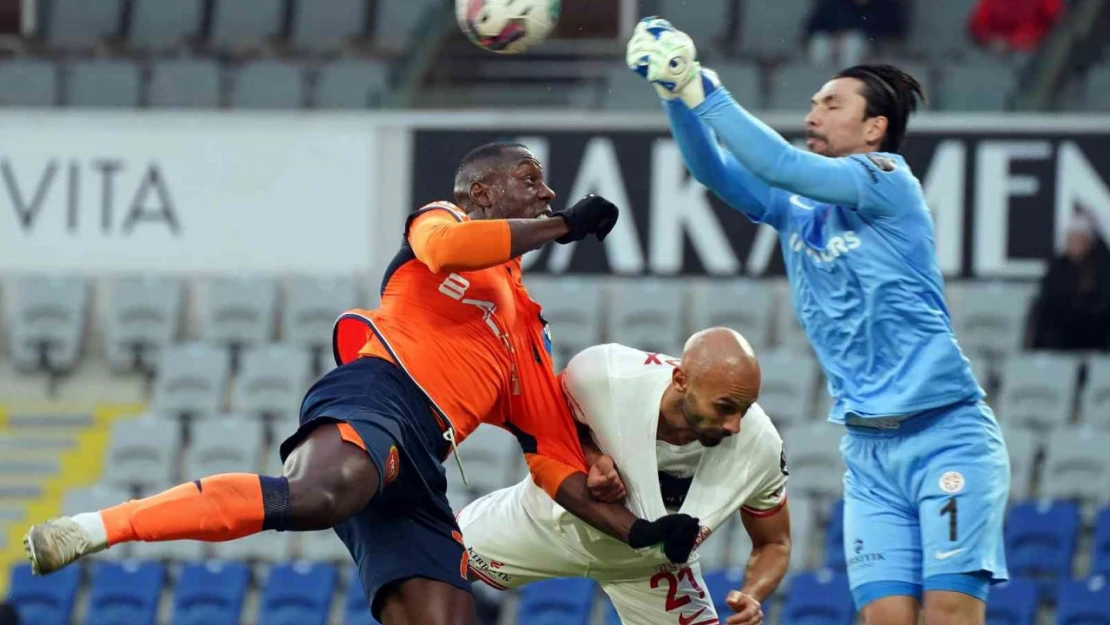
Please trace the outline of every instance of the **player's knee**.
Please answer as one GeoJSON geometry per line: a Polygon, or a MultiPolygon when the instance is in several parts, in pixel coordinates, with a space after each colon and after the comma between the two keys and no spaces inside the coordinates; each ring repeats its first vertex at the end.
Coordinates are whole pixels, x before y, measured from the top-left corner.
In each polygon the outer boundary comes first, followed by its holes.
{"type": "Polygon", "coordinates": [[[924,611],[925,625],[982,625],[985,621],[985,603],[978,598],[958,592],[942,591],[926,592],[924,611]]]}
{"type": "Polygon", "coordinates": [[[918,625],[919,606],[916,599],[910,596],[898,595],[879,598],[865,605],[861,612],[865,625],[918,625]]]}

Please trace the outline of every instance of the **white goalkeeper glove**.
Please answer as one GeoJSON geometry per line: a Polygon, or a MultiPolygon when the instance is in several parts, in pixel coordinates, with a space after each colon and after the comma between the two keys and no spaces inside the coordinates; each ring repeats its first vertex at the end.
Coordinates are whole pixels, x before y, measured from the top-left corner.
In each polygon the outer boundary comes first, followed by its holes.
{"type": "Polygon", "coordinates": [[[689,36],[673,27],[667,20],[655,17],[649,17],[641,20],[637,25],[627,47],[626,61],[629,68],[649,81],[655,88],[660,97],[670,100],[680,98],[691,109],[702,103],[705,97],[719,86],[720,82],[715,72],[702,68],[698,61],[696,47],[689,36]]]}

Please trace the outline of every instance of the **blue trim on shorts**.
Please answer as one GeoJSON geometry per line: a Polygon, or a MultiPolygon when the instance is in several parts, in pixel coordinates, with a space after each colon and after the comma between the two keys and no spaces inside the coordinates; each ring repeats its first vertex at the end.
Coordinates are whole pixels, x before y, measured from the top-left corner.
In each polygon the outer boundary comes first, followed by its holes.
{"type": "Polygon", "coordinates": [[[987,601],[991,579],[991,573],[981,571],[976,573],[942,574],[925,579],[924,586],[925,591],[947,591],[956,592],[971,596],[985,602],[987,601]]]}
{"type": "Polygon", "coordinates": [[[878,581],[863,584],[851,590],[853,595],[857,611],[877,600],[894,596],[909,596],[920,602],[922,598],[922,586],[918,584],[898,581],[878,581]]]}

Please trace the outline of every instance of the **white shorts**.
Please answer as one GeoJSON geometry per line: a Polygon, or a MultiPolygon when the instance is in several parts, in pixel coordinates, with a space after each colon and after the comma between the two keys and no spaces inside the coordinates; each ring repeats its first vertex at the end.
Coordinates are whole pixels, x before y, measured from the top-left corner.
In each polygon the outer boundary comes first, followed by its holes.
{"type": "Polygon", "coordinates": [[[680,566],[631,548],[586,526],[560,508],[528,480],[514,486],[493,492],[471,503],[459,515],[458,520],[469,554],[471,576],[499,590],[516,588],[538,580],[561,577],[587,577],[597,580],[613,603],[624,625],[717,625],[718,619],[696,561],[680,566]]]}

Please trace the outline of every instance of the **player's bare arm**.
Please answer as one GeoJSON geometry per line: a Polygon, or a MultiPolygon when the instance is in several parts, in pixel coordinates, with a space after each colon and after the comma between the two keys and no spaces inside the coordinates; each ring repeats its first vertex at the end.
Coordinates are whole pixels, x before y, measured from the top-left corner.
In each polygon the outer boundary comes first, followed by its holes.
{"type": "Polygon", "coordinates": [[[741,509],[741,519],[744,527],[752,541],[753,548],[746,567],[743,587],[739,591],[761,603],[776,590],[787,572],[791,550],[791,544],[789,504],[785,502],[775,513],[768,516],[760,516],[745,509],[741,509]]]}

